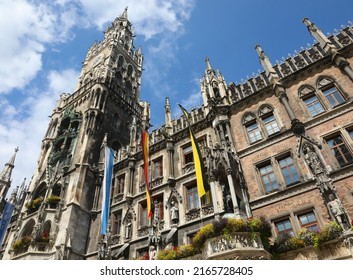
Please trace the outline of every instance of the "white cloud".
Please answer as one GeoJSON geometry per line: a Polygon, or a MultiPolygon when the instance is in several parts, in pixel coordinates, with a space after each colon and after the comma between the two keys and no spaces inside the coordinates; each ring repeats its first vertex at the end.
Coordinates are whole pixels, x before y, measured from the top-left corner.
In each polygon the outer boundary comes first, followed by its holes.
{"type": "MultiPolygon", "coordinates": [[[[48,116],[50,116],[58,98],[62,92],[74,89],[79,73],[72,69],[67,69],[61,72],[55,71],[50,72],[47,77],[47,87],[44,91],[28,97],[15,107],[3,96],[0,100],[0,106],[5,109],[0,112],[0,156],[1,164],[5,164],[12,155],[16,146],[19,146],[19,153],[18,151],[13,174],[13,187],[20,184],[25,176],[28,180],[35,170],[41,146],[41,141],[46,132],[48,126],[49,120],[48,116]],[[11,114],[6,114],[6,112],[11,112],[11,114]]],[[[0,170],[2,169],[0,164],[0,170]]]]}
{"type": "Polygon", "coordinates": [[[58,9],[58,6],[54,6],[45,2],[20,0],[15,0],[11,1],[0,1],[0,68],[0,75],[2,79],[0,86],[0,93],[9,93],[13,88],[22,89],[35,77],[42,67],[42,57],[48,45],[65,41],[73,35],[69,31],[79,22],[83,22],[76,19],[77,12],[76,6],[72,5],[67,6],[63,9],[58,9]]]}

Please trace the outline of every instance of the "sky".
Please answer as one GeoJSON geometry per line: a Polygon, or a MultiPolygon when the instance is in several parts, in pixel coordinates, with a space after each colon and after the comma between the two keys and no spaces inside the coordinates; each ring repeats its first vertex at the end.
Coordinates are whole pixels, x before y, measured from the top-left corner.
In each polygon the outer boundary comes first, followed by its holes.
{"type": "Polygon", "coordinates": [[[12,176],[12,187],[20,185],[25,177],[28,184],[36,167],[41,147],[41,142],[46,132],[52,111],[60,94],[74,92],[79,74],[88,49],[96,41],[102,41],[105,28],[128,7],[128,17],[134,28],[136,49],[141,46],[144,57],[141,91],[141,99],[149,102],[151,107],[151,123],[155,129],[163,125],[165,97],[170,97],[173,117],[179,117],[181,113],[177,106],[178,102],[188,109],[200,106],[202,102],[199,81],[205,70],[205,58],[209,57],[211,65],[222,73],[227,83],[233,82],[238,83],[263,71],[254,47],[259,43],[273,64],[315,43],[302,21],[305,16],[313,22],[327,35],[333,34],[353,21],[353,1],[346,0],[282,1],[180,0],[0,0],[0,171],[12,155],[16,147],[19,147],[12,176]]]}

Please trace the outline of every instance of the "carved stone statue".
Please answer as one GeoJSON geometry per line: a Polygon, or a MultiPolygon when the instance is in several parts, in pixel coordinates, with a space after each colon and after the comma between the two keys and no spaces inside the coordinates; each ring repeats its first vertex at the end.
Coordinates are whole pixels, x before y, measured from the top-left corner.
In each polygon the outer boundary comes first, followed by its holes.
{"type": "Polygon", "coordinates": [[[171,206],[170,210],[171,220],[173,224],[174,224],[178,223],[179,219],[179,211],[177,206],[176,205],[174,200],[171,201],[171,206]]]}
{"type": "Polygon", "coordinates": [[[345,214],[344,208],[341,202],[337,197],[336,200],[333,194],[330,194],[329,196],[330,202],[327,204],[331,213],[342,228],[343,229],[345,230],[346,228],[345,221],[344,223],[345,217],[344,218],[345,214]]]}
{"type": "Polygon", "coordinates": [[[156,246],[151,245],[153,246],[150,246],[150,251],[149,249],[150,253],[149,251],[150,260],[156,260],[157,255],[157,251],[155,247],[156,246]]]}
{"type": "Polygon", "coordinates": [[[125,237],[126,239],[130,239],[132,234],[132,225],[131,221],[128,221],[125,227],[125,237]]]}

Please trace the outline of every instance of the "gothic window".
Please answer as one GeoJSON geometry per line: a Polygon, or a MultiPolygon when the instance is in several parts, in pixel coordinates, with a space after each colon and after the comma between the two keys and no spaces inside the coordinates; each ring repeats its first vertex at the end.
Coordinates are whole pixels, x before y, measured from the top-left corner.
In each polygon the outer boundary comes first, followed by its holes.
{"type": "Polygon", "coordinates": [[[351,152],[346,145],[344,141],[342,136],[339,134],[332,137],[326,139],[326,143],[327,143],[336,159],[341,167],[351,163],[353,163],[353,157],[351,152]]]}
{"type": "Polygon", "coordinates": [[[193,155],[192,148],[193,147],[189,146],[183,149],[183,151],[184,165],[188,164],[193,162],[193,155]]]}
{"type": "Polygon", "coordinates": [[[187,207],[188,210],[191,210],[199,208],[199,199],[197,190],[196,181],[195,183],[187,187],[186,188],[187,207]]]}
{"type": "Polygon", "coordinates": [[[124,192],[125,178],[125,174],[123,174],[117,177],[117,186],[116,193],[118,194],[122,194],[124,192]]]}
{"type": "Polygon", "coordinates": [[[313,211],[311,211],[306,213],[298,215],[298,217],[300,224],[301,227],[304,228],[308,229],[310,231],[317,231],[319,228],[319,226],[315,215],[313,211]]]}
{"type": "Polygon", "coordinates": [[[272,163],[267,163],[257,167],[260,175],[263,186],[265,187],[266,193],[269,193],[273,191],[278,190],[278,185],[273,168],[274,167],[270,164],[272,163]]]}
{"type": "Polygon", "coordinates": [[[323,107],[322,103],[316,93],[314,88],[310,86],[304,86],[300,88],[299,92],[299,96],[302,100],[311,116],[313,117],[325,111],[324,107],[323,107]]]}
{"type": "Polygon", "coordinates": [[[331,78],[325,77],[318,81],[318,87],[326,98],[327,100],[330,104],[332,108],[344,103],[345,103],[345,99],[340,91],[336,86],[331,78]]]}
{"type": "Polygon", "coordinates": [[[260,130],[255,115],[251,114],[247,114],[243,119],[243,124],[245,128],[250,143],[254,143],[262,139],[261,131],[260,130]]]}
{"type": "Polygon", "coordinates": [[[123,66],[124,62],[124,57],[123,56],[119,56],[118,61],[118,68],[121,68],[123,66]]]}
{"type": "Polygon", "coordinates": [[[153,196],[152,200],[153,202],[152,208],[153,206],[154,208],[154,216],[160,218],[158,219],[163,220],[164,218],[164,207],[163,198],[163,194],[158,194],[160,195],[153,196]]]}
{"type": "Polygon", "coordinates": [[[292,185],[293,184],[297,182],[299,182],[300,178],[297,171],[293,161],[292,157],[288,155],[286,157],[278,159],[278,163],[280,167],[286,186],[292,185]]]}
{"type": "Polygon", "coordinates": [[[114,212],[112,216],[112,230],[111,234],[114,235],[119,235],[120,233],[121,226],[122,222],[122,211],[120,210],[121,211],[114,212]]]}
{"type": "Polygon", "coordinates": [[[152,175],[152,179],[156,179],[160,177],[163,177],[163,161],[161,156],[160,158],[153,160],[153,166],[152,175]]]}
{"type": "Polygon", "coordinates": [[[147,206],[147,202],[145,201],[143,202],[141,202],[139,206],[139,221],[140,227],[147,227],[148,225],[148,219],[147,206]]]}
{"type": "Polygon", "coordinates": [[[133,74],[133,69],[132,65],[128,65],[127,72],[128,76],[130,76],[130,78],[133,74]]]}
{"type": "MultiPolygon", "coordinates": [[[[182,154],[184,165],[195,162],[194,161],[193,156],[193,152],[191,143],[188,145],[183,147],[182,150],[182,154]]],[[[202,139],[197,139],[197,143],[199,147],[201,154],[204,158],[205,155],[205,151],[207,146],[206,139],[207,138],[200,138],[202,139]]]]}
{"type": "Polygon", "coordinates": [[[303,97],[303,101],[307,107],[309,112],[312,115],[310,116],[315,116],[323,112],[324,112],[324,110],[320,102],[315,94],[312,95],[304,98],[303,97]]]}
{"type": "Polygon", "coordinates": [[[281,221],[275,222],[275,226],[277,233],[278,237],[285,237],[287,236],[294,237],[294,232],[290,221],[288,217],[287,219],[281,221]]]}
{"type": "Polygon", "coordinates": [[[280,131],[279,127],[274,115],[273,108],[267,105],[265,106],[263,106],[259,111],[259,115],[263,122],[265,128],[268,135],[272,135],[280,131]]]}

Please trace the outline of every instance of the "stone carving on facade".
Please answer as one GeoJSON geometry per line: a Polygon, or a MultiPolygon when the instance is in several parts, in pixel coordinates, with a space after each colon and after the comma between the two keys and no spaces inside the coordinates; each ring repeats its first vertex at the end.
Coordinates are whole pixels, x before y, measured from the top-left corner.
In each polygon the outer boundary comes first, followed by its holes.
{"type": "Polygon", "coordinates": [[[170,206],[171,206],[170,209],[170,216],[172,224],[177,224],[179,221],[179,210],[178,206],[175,201],[174,198],[172,201],[171,199],[170,206]]]}
{"type": "Polygon", "coordinates": [[[345,213],[345,210],[339,198],[334,198],[336,197],[332,194],[329,195],[329,200],[330,200],[327,204],[329,210],[332,215],[336,221],[342,228],[344,230],[350,229],[349,228],[349,224],[348,226],[346,217],[345,213]]]}
{"type": "Polygon", "coordinates": [[[315,150],[314,146],[308,143],[304,143],[303,148],[304,158],[308,165],[316,180],[317,185],[320,190],[321,194],[334,191],[335,189],[332,183],[332,180],[329,178],[327,170],[324,166],[318,154],[315,150]]]}

